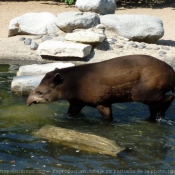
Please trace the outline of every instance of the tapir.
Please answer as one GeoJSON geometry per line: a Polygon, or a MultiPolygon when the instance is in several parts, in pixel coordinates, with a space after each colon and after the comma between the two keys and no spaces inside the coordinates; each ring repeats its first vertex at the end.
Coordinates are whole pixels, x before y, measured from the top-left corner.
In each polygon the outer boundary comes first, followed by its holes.
{"type": "Polygon", "coordinates": [[[140,102],[148,106],[150,113],[150,119],[155,121],[164,117],[167,110],[174,99],[174,95],[168,95],[165,93],[174,90],[175,82],[175,72],[171,66],[162,61],[151,56],[143,55],[129,55],[127,56],[117,57],[106,61],[81,65],[77,66],[60,69],[56,68],[52,71],[46,74],[39,85],[28,97],[27,102],[29,106],[33,103],[37,104],[40,103],[48,103],[59,100],[66,100],[69,102],[68,115],[73,116],[80,112],[83,107],[88,106],[94,107],[99,111],[103,118],[112,121],[113,117],[111,105],[114,103],[133,102],[140,102]]]}

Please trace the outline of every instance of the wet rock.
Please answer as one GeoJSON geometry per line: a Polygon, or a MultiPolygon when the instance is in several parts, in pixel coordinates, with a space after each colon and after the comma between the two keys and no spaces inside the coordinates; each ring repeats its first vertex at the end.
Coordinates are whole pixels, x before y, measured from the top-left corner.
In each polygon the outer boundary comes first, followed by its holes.
{"type": "Polygon", "coordinates": [[[19,68],[19,66],[17,65],[12,64],[14,65],[10,65],[9,70],[12,71],[20,69],[19,68]]]}
{"type": "Polygon", "coordinates": [[[29,94],[32,90],[38,86],[41,80],[47,72],[54,70],[56,68],[62,69],[60,68],[62,68],[74,66],[75,65],[71,63],[55,62],[57,63],[40,64],[36,64],[21,66],[18,71],[17,73],[17,77],[14,77],[12,82],[11,84],[11,88],[12,92],[23,94],[29,94]]]}
{"type": "Polygon", "coordinates": [[[35,75],[39,75],[46,74],[46,73],[51,71],[55,69],[56,68],[60,68],[58,69],[74,66],[74,64],[72,63],[66,63],[60,62],[56,62],[56,63],[40,64],[25,65],[20,67],[17,73],[17,76],[35,75]]]}
{"type": "Polygon", "coordinates": [[[124,148],[117,145],[115,141],[107,139],[106,138],[91,134],[89,134],[78,132],[77,131],[63,128],[51,126],[52,125],[46,125],[37,131],[33,133],[36,136],[40,138],[48,140],[54,142],[74,148],[79,150],[91,152],[91,153],[104,154],[112,156],[118,156],[116,155],[124,150],[124,148]]]}
{"type": "Polygon", "coordinates": [[[12,92],[16,93],[25,94],[30,94],[28,93],[35,89],[39,84],[44,76],[45,75],[38,75],[36,76],[24,76],[14,77],[12,82],[11,84],[11,88],[12,92]]]}
{"type": "Polygon", "coordinates": [[[30,38],[26,38],[28,39],[24,40],[24,44],[27,45],[31,45],[32,39],[30,38]]]}

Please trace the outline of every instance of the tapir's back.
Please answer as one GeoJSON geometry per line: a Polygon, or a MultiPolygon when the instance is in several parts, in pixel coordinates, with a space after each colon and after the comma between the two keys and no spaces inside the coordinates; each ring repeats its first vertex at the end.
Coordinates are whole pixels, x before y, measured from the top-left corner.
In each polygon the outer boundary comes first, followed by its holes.
{"type": "Polygon", "coordinates": [[[113,83],[117,83],[122,84],[122,82],[125,82],[134,80],[140,80],[140,78],[149,79],[152,77],[165,75],[165,76],[171,78],[171,76],[174,80],[174,71],[171,66],[170,66],[164,62],[153,57],[152,57],[145,55],[127,55],[129,56],[124,56],[115,58],[105,61],[99,63],[95,63],[78,66],[67,68],[60,70],[63,75],[65,74],[69,80],[81,82],[81,84],[86,82],[91,80],[91,83],[109,83],[109,85],[113,83]]]}

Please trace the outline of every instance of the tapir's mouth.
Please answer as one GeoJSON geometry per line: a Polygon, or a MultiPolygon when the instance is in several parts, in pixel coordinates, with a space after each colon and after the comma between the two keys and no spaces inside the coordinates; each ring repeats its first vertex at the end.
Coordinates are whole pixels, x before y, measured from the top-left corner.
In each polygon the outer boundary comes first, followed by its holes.
{"type": "Polygon", "coordinates": [[[33,104],[45,104],[49,103],[49,100],[47,99],[43,99],[41,100],[37,100],[30,102],[32,101],[28,101],[27,105],[30,106],[33,104]]]}
{"type": "Polygon", "coordinates": [[[33,104],[38,104],[40,102],[38,101],[34,101],[30,103],[27,105],[30,106],[33,104]]]}

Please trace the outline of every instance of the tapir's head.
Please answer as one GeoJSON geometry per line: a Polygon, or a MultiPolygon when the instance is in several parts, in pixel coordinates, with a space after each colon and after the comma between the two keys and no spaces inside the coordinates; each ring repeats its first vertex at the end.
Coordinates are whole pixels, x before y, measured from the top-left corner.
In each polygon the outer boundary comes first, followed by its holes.
{"type": "Polygon", "coordinates": [[[55,101],[63,98],[63,89],[62,85],[64,80],[62,78],[60,72],[59,74],[59,69],[55,69],[55,70],[50,72],[46,74],[39,85],[29,96],[27,100],[27,103],[29,106],[34,103],[36,104],[41,103],[47,103],[55,101]]]}

